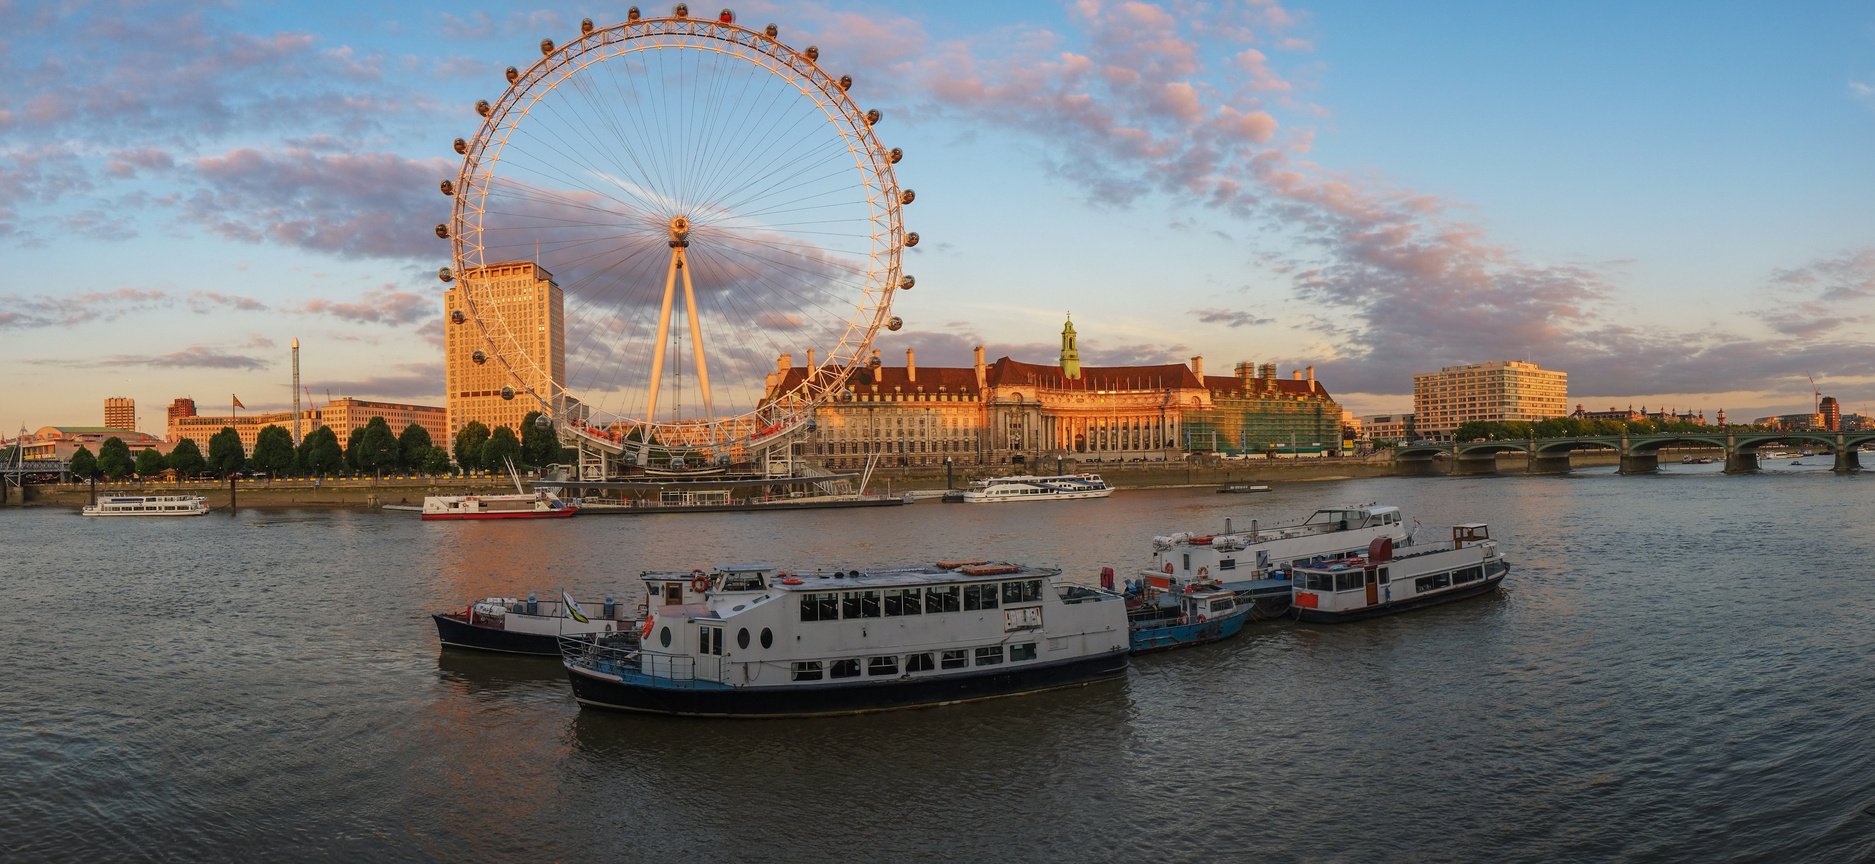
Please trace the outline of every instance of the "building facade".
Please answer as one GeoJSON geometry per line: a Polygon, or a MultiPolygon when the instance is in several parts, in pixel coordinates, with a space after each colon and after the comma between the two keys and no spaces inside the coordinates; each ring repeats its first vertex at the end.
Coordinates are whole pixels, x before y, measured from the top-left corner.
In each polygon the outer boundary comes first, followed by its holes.
{"type": "Polygon", "coordinates": [[[1531,362],[1504,361],[1443,368],[1437,372],[1414,374],[1414,413],[1419,434],[1431,438],[1449,439],[1459,426],[1468,422],[1531,422],[1567,416],[1567,374],[1561,371],[1546,370],[1531,362]]]}
{"type": "Polygon", "coordinates": [[[442,436],[433,436],[440,444],[473,420],[492,429],[505,425],[519,434],[524,415],[541,409],[541,399],[553,399],[554,382],[565,383],[564,295],[549,272],[532,262],[507,262],[461,272],[445,295],[446,340],[445,353],[446,416],[442,436]]]}
{"type": "MultiPolygon", "coordinates": [[[[182,417],[172,414],[165,438],[172,443],[188,437],[206,454],[209,440],[225,427],[234,428],[241,441],[244,452],[251,455],[260,431],[270,425],[277,425],[290,431],[293,427],[294,411],[280,411],[228,416],[190,414],[182,417]]],[[[320,412],[316,409],[305,409],[300,412],[302,427],[309,430],[320,427],[320,412]]],[[[341,445],[346,441],[346,433],[340,432],[339,438],[341,445]]]]}
{"type": "Polygon", "coordinates": [[[133,399],[125,397],[109,397],[104,400],[104,427],[114,429],[136,429],[136,424],[135,404],[133,399]]]}
{"type": "Polygon", "coordinates": [[[1390,441],[1395,442],[1410,442],[1419,439],[1415,415],[1410,413],[1369,415],[1361,418],[1362,439],[1372,442],[1390,441]]]}
{"type": "Polygon", "coordinates": [[[24,461],[49,460],[68,461],[81,446],[95,456],[99,454],[102,444],[113,436],[124,441],[133,457],[145,449],[154,449],[166,455],[171,448],[171,444],[153,436],[129,428],[96,427],[45,426],[18,440],[24,461]]]}
{"type": "MultiPolygon", "coordinates": [[[[447,448],[445,411],[442,407],[370,401],[348,398],[335,399],[321,407],[301,409],[297,414],[302,430],[308,433],[323,426],[331,426],[342,447],[354,429],[363,428],[374,417],[384,417],[394,434],[401,434],[408,425],[415,422],[429,432],[434,445],[447,448]]],[[[259,432],[268,426],[279,426],[290,432],[294,427],[295,411],[265,412],[235,416],[200,415],[195,413],[193,401],[182,397],[171,404],[165,439],[172,444],[187,436],[206,452],[208,440],[225,427],[235,428],[245,452],[252,454],[259,432]]]]}
{"type": "MultiPolygon", "coordinates": [[[[1232,455],[1324,454],[1341,452],[1342,444],[1342,409],[1315,378],[1313,367],[1293,371],[1289,380],[1278,377],[1276,364],[1237,363],[1232,376],[1204,376],[1205,385],[1209,393],[1210,409],[1187,412],[1184,421],[1184,440],[1179,442],[1184,450],[1232,455]]],[[[1202,374],[1202,358],[1193,358],[1194,367],[1202,374]]]]}
{"type": "Polygon", "coordinates": [[[384,417],[394,435],[401,435],[406,428],[413,423],[425,429],[434,445],[450,449],[452,445],[448,435],[446,409],[441,407],[361,400],[348,397],[330,401],[318,409],[317,424],[332,428],[342,445],[347,442],[353,430],[363,428],[375,417],[384,417]]]}

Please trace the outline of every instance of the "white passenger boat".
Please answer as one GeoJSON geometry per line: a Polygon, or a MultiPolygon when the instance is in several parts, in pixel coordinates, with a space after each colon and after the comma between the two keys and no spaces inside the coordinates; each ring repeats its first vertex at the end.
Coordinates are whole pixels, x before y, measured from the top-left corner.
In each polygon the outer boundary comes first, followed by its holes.
{"type": "Polygon", "coordinates": [[[541,489],[531,493],[428,496],[424,499],[421,515],[422,520],[459,520],[482,519],[546,518],[571,517],[579,508],[564,502],[554,494],[541,489]]]}
{"type": "Polygon", "coordinates": [[[1114,592],[1058,582],[1058,570],[982,561],[864,571],[787,572],[762,564],[724,566],[707,573],[644,574],[653,599],[636,643],[619,637],[563,638],[563,662],[581,705],[676,715],[767,717],[847,714],[956,703],[1078,685],[1121,676],[1127,667],[1129,636],[1124,599],[1114,592]]]}
{"type": "Polygon", "coordinates": [[[1138,573],[1138,583],[1129,582],[1129,590],[1138,591],[1150,588],[1177,590],[1192,586],[1228,588],[1236,593],[1240,603],[1253,604],[1257,615],[1265,617],[1287,611],[1293,593],[1281,570],[1295,563],[1335,559],[1365,551],[1374,539],[1384,537],[1397,547],[1411,544],[1411,534],[1400,508],[1369,503],[1320,508],[1305,518],[1271,522],[1252,519],[1248,531],[1233,531],[1233,520],[1226,519],[1225,530],[1217,534],[1184,532],[1154,538],[1152,564],[1138,573]]]}
{"type": "Polygon", "coordinates": [[[162,496],[116,496],[100,498],[96,504],[83,506],[81,513],[86,516],[199,516],[208,512],[205,498],[201,496],[177,495],[162,496]]]}
{"type": "Polygon", "coordinates": [[[525,600],[509,597],[489,597],[468,604],[461,610],[431,614],[442,645],[508,653],[559,656],[559,637],[564,635],[634,633],[640,621],[610,595],[582,604],[564,593],[560,598],[538,599],[536,594],[529,594],[525,600]]]}
{"type": "Polygon", "coordinates": [[[1113,489],[1098,475],[1090,473],[1046,476],[1019,475],[974,480],[962,496],[964,503],[999,503],[1025,501],[1086,499],[1109,497],[1113,489]]]}
{"type": "Polygon", "coordinates": [[[1294,615],[1301,621],[1335,622],[1361,619],[1480,595],[1496,588],[1510,569],[1484,523],[1467,523],[1453,526],[1451,545],[1441,544],[1396,555],[1390,543],[1377,539],[1368,555],[1347,557],[1337,562],[1293,567],[1294,615]]]}

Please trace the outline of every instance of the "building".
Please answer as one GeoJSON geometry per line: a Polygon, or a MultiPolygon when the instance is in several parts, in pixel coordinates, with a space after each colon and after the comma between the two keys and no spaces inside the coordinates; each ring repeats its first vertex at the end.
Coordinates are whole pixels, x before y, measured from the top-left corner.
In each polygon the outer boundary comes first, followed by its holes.
{"type": "Polygon", "coordinates": [[[125,397],[107,397],[104,402],[104,427],[115,429],[136,429],[136,423],[135,404],[133,399],[125,397]]]}
{"type": "MultiPolygon", "coordinates": [[[[1036,464],[1052,470],[1063,462],[1149,461],[1180,458],[1187,449],[1240,451],[1246,439],[1260,447],[1322,444],[1327,449],[1339,440],[1341,410],[1312,376],[1297,372],[1291,380],[1277,380],[1273,364],[1261,375],[1250,373],[1251,364],[1238,364],[1238,375],[1205,377],[1201,356],[1186,364],[1094,368],[1079,364],[1077,336],[1070,322],[1062,330],[1062,349],[1056,364],[1034,364],[1003,357],[989,363],[978,346],[971,367],[918,367],[913,350],[907,350],[903,368],[877,364],[855,370],[838,397],[816,408],[812,428],[798,442],[798,454],[837,470],[860,469],[872,461],[885,466],[992,465],[1036,464]]],[[[814,365],[792,366],[790,355],[781,355],[767,385],[771,399],[796,390],[814,365]]]]}
{"type": "Polygon", "coordinates": [[[376,417],[383,417],[394,434],[401,435],[408,426],[414,423],[428,431],[433,445],[450,449],[452,445],[446,424],[447,410],[441,407],[370,401],[347,397],[330,401],[318,410],[315,424],[312,428],[322,425],[333,429],[341,445],[345,444],[354,429],[361,429],[376,417]]]}
{"type": "Polygon", "coordinates": [[[554,398],[554,382],[565,383],[564,296],[550,273],[533,262],[505,262],[461,272],[445,295],[446,338],[445,353],[446,420],[443,435],[433,436],[440,445],[469,422],[478,421],[491,429],[505,425],[519,434],[525,414],[542,409],[541,400],[554,398]]]}
{"type": "Polygon", "coordinates": [[[1459,426],[1468,422],[1531,422],[1567,416],[1567,373],[1544,369],[1531,362],[1504,361],[1442,368],[1439,372],[1414,374],[1414,413],[1419,433],[1427,437],[1449,439],[1459,426]]]}
{"type": "Polygon", "coordinates": [[[1369,415],[1361,418],[1363,440],[1374,442],[1388,441],[1395,442],[1409,442],[1419,439],[1414,415],[1410,413],[1369,415]]]}
{"type": "Polygon", "coordinates": [[[103,443],[114,436],[124,441],[133,457],[145,449],[154,449],[166,455],[173,445],[156,437],[132,429],[103,427],[45,426],[18,440],[24,461],[47,460],[68,461],[81,446],[97,456],[103,443]]]}
{"type": "MultiPolygon", "coordinates": [[[[301,428],[307,432],[329,425],[343,447],[354,429],[363,428],[374,417],[384,417],[394,434],[401,434],[408,425],[415,423],[429,431],[433,445],[449,448],[445,424],[446,410],[440,407],[360,400],[348,397],[334,400],[319,408],[303,408],[297,414],[301,428]]],[[[252,453],[260,431],[270,425],[291,431],[294,427],[295,411],[264,412],[234,416],[197,415],[192,400],[180,397],[170,405],[170,424],[165,437],[171,444],[187,436],[206,452],[207,442],[224,427],[233,427],[240,438],[245,452],[252,453]]]]}
{"type": "Polygon", "coordinates": [[[166,428],[165,438],[172,443],[179,439],[176,433],[179,418],[193,417],[197,415],[196,405],[193,399],[185,397],[180,397],[173,400],[166,410],[166,428]]]}
{"type": "Polygon", "coordinates": [[[1819,398],[1818,405],[1818,413],[1821,417],[1823,430],[1838,431],[1842,429],[1842,416],[1840,406],[1835,397],[1826,397],[1819,398]]]}
{"type": "MultiPolygon", "coordinates": [[[[294,411],[263,412],[246,415],[228,416],[182,414],[177,411],[177,403],[191,400],[179,399],[172,403],[170,421],[164,437],[172,444],[184,438],[190,438],[206,455],[209,440],[226,427],[234,428],[242,443],[244,452],[252,454],[260,430],[275,424],[290,431],[294,423],[294,411]]],[[[318,409],[305,409],[300,412],[300,419],[305,429],[315,429],[322,425],[318,409]]],[[[339,435],[341,444],[345,442],[345,433],[339,435]]]]}

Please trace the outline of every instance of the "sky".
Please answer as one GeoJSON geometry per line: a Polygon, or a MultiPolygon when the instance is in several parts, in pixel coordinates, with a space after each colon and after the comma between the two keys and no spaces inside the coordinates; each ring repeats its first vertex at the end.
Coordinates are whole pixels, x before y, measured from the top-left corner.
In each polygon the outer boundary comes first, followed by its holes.
{"type": "MultiPolygon", "coordinates": [[[[1356,415],[1411,410],[1412,374],[1461,364],[1520,359],[1567,372],[1572,404],[1728,413],[1732,419],[1811,410],[1815,388],[1853,412],[1875,414],[1875,7],[1865,2],[1504,4],[1500,2],[809,2],[736,4],[741,24],[777,23],[790,46],[817,45],[826,70],[855,77],[854,100],[884,111],[878,137],[905,152],[896,180],[918,192],[903,219],[923,240],[904,259],[918,286],[892,299],[905,327],[872,343],[894,364],[914,347],[920,366],[968,365],[972,351],[1051,363],[1071,312],[1084,365],[1161,364],[1202,356],[1211,375],[1244,361],[1307,368],[1356,415]]],[[[210,414],[236,395],[252,411],[290,406],[289,340],[299,338],[307,393],[443,405],[443,311],[436,269],[452,262],[433,230],[450,212],[436,185],[462,166],[449,142],[477,131],[474,101],[501,97],[503,68],[535,62],[540,38],[574,39],[583,15],[608,26],[624,7],[484,3],[0,2],[0,220],[0,426],[98,425],[106,396],[135,397],[141,429],[161,433],[168,401],[190,395],[210,414]]]]}

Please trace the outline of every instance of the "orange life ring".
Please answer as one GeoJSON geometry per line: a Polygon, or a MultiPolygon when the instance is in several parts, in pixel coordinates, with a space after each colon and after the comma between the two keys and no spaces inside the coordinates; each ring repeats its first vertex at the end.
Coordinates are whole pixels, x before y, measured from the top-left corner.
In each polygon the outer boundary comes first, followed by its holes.
{"type": "Polygon", "coordinates": [[[781,583],[785,585],[796,585],[803,584],[803,580],[799,578],[790,576],[781,579],[781,583]]]}
{"type": "Polygon", "coordinates": [[[1163,566],[1163,571],[1167,574],[1171,574],[1175,571],[1172,563],[1168,562],[1163,566]]]}
{"type": "Polygon", "coordinates": [[[641,640],[648,639],[653,629],[654,623],[653,617],[649,614],[647,614],[640,632],[641,640]]]}
{"type": "Polygon", "coordinates": [[[691,586],[694,592],[703,593],[709,589],[710,583],[709,577],[700,570],[693,570],[692,575],[691,586]]]}
{"type": "Polygon", "coordinates": [[[1202,624],[1206,623],[1206,616],[1200,614],[1196,620],[1198,624],[1202,624]]]}

